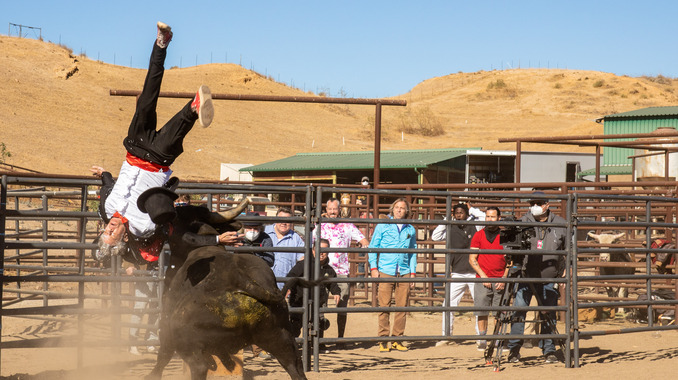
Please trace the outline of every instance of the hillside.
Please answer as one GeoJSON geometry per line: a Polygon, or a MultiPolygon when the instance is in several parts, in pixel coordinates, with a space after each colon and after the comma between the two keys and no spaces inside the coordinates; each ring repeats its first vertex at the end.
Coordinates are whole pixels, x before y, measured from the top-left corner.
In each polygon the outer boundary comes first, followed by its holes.
{"type": "MultiPolygon", "coordinates": [[[[662,77],[648,78],[621,77],[606,73],[574,70],[517,69],[515,70],[452,74],[426,80],[398,98],[407,99],[408,107],[383,107],[383,149],[413,149],[480,146],[486,149],[514,149],[514,145],[497,143],[499,137],[562,135],[602,133],[602,125],[594,123],[594,119],[608,114],[652,106],[677,105],[676,81],[662,77]],[[440,125],[443,134],[431,137],[402,132],[412,121],[440,125]]],[[[91,164],[98,164],[116,173],[124,157],[122,141],[134,111],[135,98],[108,96],[111,89],[140,90],[146,70],[116,66],[73,55],[66,49],[51,43],[0,35],[0,141],[12,155],[6,162],[47,173],[86,175],[91,164]]],[[[218,179],[220,162],[259,164],[301,152],[372,150],[374,106],[356,106],[234,101],[215,101],[215,122],[207,130],[196,126],[184,142],[185,153],[172,165],[177,175],[187,179],[218,179]]],[[[209,84],[213,93],[310,96],[315,95],[281,84],[234,64],[210,64],[184,68],[167,68],[162,91],[192,92],[202,83],[209,84]]],[[[161,98],[158,108],[159,123],[163,123],[182,107],[186,100],[161,98]]],[[[526,145],[525,150],[576,150],[576,147],[526,145]]]]}

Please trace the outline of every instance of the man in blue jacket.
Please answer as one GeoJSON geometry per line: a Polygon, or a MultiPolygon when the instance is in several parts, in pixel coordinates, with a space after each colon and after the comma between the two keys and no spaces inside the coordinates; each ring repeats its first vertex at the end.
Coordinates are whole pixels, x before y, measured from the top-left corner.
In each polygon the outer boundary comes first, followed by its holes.
{"type": "MultiPolygon", "coordinates": [[[[371,274],[373,278],[415,277],[417,261],[415,253],[368,253],[368,259],[371,270],[371,274]]],[[[375,228],[372,239],[369,245],[370,248],[395,248],[399,249],[416,248],[416,230],[412,225],[399,223],[390,224],[380,224],[375,228]]],[[[401,282],[395,283],[383,282],[378,284],[378,307],[390,307],[393,299],[393,293],[395,289],[395,307],[407,307],[409,296],[409,289],[414,283],[401,282]]],[[[390,332],[390,312],[380,312],[378,322],[378,336],[403,336],[406,323],[406,312],[395,312],[393,330],[390,332]]],[[[396,220],[407,218],[410,210],[409,203],[403,198],[399,198],[391,205],[389,218],[396,220]]],[[[400,342],[390,343],[386,341],[380,343],[380,352],[388,352],[392,349],[399,351],[408,351],[406,347],[400,342]]]]}

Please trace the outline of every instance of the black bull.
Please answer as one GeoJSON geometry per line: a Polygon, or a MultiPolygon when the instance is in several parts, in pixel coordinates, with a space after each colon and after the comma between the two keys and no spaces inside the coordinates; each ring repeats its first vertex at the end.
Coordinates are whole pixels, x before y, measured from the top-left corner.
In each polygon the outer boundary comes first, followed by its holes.
{"type": "Polygon", "coordinates": [[[283,296],[289,283],[282,292],[277,288],[274,274],[264,261],[254,255],[229,253],[218,247],[202,247],[192,251],[185,262],[174,276],[164,299],[160,324],[160,348],[156,365],[147,378],[158,379],[176,351],[190,367],[192,379],[205,379],[208,369],[217,368],[212,356],[216,355],[229,370],[235,366],[230,356],[249,344],[255,344],[268,351],[276,358],[293,379],[305,379],[301,358],[290,328],[288,308],[283,296]]]}
{"type": "Polygon", "coordinates": [[[309,287],[315,284],[301,279],[290,279],[281,292],[277,287],[274,273],[261,258],[248,254],[234,254],[215,244],[215,234],[240,229],[240,223],[233,220],[249,203],[245,201],[235,208],[224,213],[213,213],[203,207],[185,206],[176,208],[177,215],[169,225],[170,267],[166,276],[167,291],[163,295],[159,334],[160,346],[156,365],[147,378],[158,379],[176,351],[190,367],[192,379],[205,379],[208,369],[217,368],[212,355],[216,355],[229,370],[235,366],[230,356],[252,343],[273,354],[293,379],[305,379],[301,358],[291,331],[288,306],[284,298],[287,289],[298,284],[309,287]]]}

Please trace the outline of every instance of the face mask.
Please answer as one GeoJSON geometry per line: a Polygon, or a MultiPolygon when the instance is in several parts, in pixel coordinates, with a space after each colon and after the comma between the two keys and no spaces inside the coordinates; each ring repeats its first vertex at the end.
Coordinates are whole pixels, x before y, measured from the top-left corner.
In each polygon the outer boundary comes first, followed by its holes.
{"type": "Polygon", "coordinates": [[[531,214],[536,217],[540,216],[544,214],[544,210],[542,207],[542,206],[536,204],[532,206],[531,205],[530,210],[531,214]]]}
{"type": "Polygon", "coordinates": [[[246,231],[245,234],[246,239],[250,241],[253,241],[257,239],[260,233],[260,232],[256,230],[252,230],[250,231],[246,231]]]}

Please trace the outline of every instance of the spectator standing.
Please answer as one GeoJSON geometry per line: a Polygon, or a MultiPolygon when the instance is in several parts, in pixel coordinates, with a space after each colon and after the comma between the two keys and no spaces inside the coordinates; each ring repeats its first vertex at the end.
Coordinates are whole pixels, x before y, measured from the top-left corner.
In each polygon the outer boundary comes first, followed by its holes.
{"type": "MultiPolygon", "coordinates": [[[[505,278],[508,274],[508,268],[506,264],[506,260],[504,254],[491,254],[473,253],[469,255],[469,262],[476,272],[476,278],[505,278]]],[[[474,303],[476,307],[498,307],[505,288],[505,283],[497,282],[484,282],[482,283],[477,283],[474,289],[474,303]]],[[[503,248],[500,243],[500,228],[496,225],[491,226],[487,226],[476,233],[473,237],[470,248],[477,250],[502,250],[503,248]]],[[[478,334],[482,336],[487,334],[489,316],[490,312],[486,311],[476,311],[475,313],[478,319],[478,334]]],[[[498,207],[489,207],[486,211],[486,221],[494,222],[499,221],[500,213],[498,207]]],[[[486,340],[477,340],[477,350],[484,351],[487,344],[486,340]]]]}
{"type": "MultiPolygon", "coordinates": [[[[339,302],[340,295],[341,291],[337,283],[325,283],[320,286],[320,307],[326,306],[328,297],[328,292],[333,295],[335,303],[339,302]]],[[[317,278],[336,278],[337,274],[329,263],[327,252],[321,252],[320,257],[320,274],[317,278]]],[[[290,288],[289,303],[290,307],[303,307],[303,287],[299,286],[290,288]]],[[[298,337],[303,327],[303,314],[294,313],[290,315],[290,321],[292,325],[292,334],[298,337]]],[[[289,277],[304,277],[304,268],[305,264],[303,260],[297,262],[286,276],[289,277]]],[[[328,326],[329,322],[321,314],[320,318],[319,337],[323,338],[324,327],[328,326]]],[[[316,267],[312,261],[310,267],[309,279],[313,281],[316,279],[314,267],[316,267]]],[[[313,319],[312,295],[309,299],[309,319],[313,319]]],[[[321,248],[326,248],[330,246],[328,239],[321,239],[320,244],[321,248]]],[[[316,254],[315,246],[312,251],[314,258],[316,254]]]]}
{"type": "MultiPolygon", "coordinates": [[[[321,238],[327,239],[329,243],[329,247],[336,248],[346,248],[350,247],[352,241],[356,241],[359,247],[367,247],[369,242],[355,225],[351,223],[321,223],[320,228],[321,238]]],[[[338,278],[348,278],[350,269],[349,254],[345,252],[331,252],[327,255],[329,260],[329,264],[334,270],[338,278]]],[[[326,204],[326,216],[329,218],[335,218],[339,217],[340,208],[339,207],[340,201],[336,198],[330,198],[326,204]]],[[[338,286],[341,290],[341,297],[336,307],[347,307],[350,294],[350,284],[346,283],[338,283],[338,286]]],[[[340,338],[344,336],[347,319],[347,313],[337,313],[337,336],[340,338]]],[[[317,232],[315,228],[312,235],[314,240],[317,232]]]]}
{"type": "MultiPolygon", "coordinates": [[[[247,247],[273,247],[273,243],[270,236],[262,231],[263,227],[261,222],[254,220],[242,222],[244,235],[242,241],[242,246],[247,247]]],[[[270,267],[274,267],[275,256],[273,252],[260,251],[251,253],[264,260],[270,267]]],[[[244,215],[248,217],[259,217],[258,213],[249,211],[244,215]]]]}
{"type": "MultiPolygon", "coordinates": [[[[454,225],[450,226],[449,246],[453,249],[469,249],[473,237],[477,230],[475,226],[465,224],[463,225],[454,225]]],[[[450,256],[451,278],[475,278],[476,272],[470,264],[468,253],[454,253],[450,256]]],[[[451,282],[449,285],[449,293],[445,296],[444,305],[457,306],[464,294],[467,287],[473,299],[475,299],[474,288],[475,282],[451,282]]],[[[452,211],[454,220],[465,221],[469,218],[468,205],[460,203],[453,207],[452,211]]],[[[447,237],[447,225],[438,225],[432,233],[432,240],[437,241],[444,241],[447,237]]],[[[449,325],[449,333],[453,334],[454,312],[445,312],[442,321],[442,335],[445,336],[446,321],[449,325]]],[[[442,346],[452,342],[442,340],[436,343],[436,346],[442,346]]],[[[478,327],[476,322],[476,333],[478,333],[478,327]]],[[[481,212],[484,220],[485,214],[481,212]]]]}
{"type": "MultiPolygon", "coordinates": [[[[293,224],[285,221],[280,221],[272,225],[266,226],[265,231],[271,239],[274,247],[303,247],[305,244],[303,240],[293,229],[293,224]]],[[[296,263],[304,258],[304,253],[300,252],[274,252],[274,263],[272,269],[276,277],[286,277],[289,272],[296,263]]],[[[291,217],[293,212],[288,208],[280,207],[275,215],[278,217],[291,217]]],[[[279,281],[277,284],[280,290],[285,284],[279,281]]]]}
{"type": "MultiPolygon", "coordinates": [[[[417,261],[416,253],[389,253],[368,253],[368,260],[373,278],[390,278],[415,277],[417,261]]],[[[399,249],[416,248],[416,229],[410,224],[400,223],[390,224],[377,224],[372,239],[369,245],[370,248],[395,248],[399,249]]],[[[396,283],[390,282],[380,282],[378,286],[378,307],[390,307],[393,300],[393,294],[395,290],[395,307],[406,307],[409,300],[409,289],[415,283],[400,282],[396,283]]],[[[390,329],[390,312],[380,312],[378,319],[378,336],[383,337],[404,335],[406,320],[406,312],[395,312],[393,330],[390,329]]],[[[406,199],[400,197],[390,207],[389,218],[395,220],[406,219],[410,211],[410,206],[406,199]]],[[[379,344],[379,352],[388,352],[392,349],[399,351],[408,351],[407,347],[401,342],[395,341],[391,343],[387,340],[379,344]]]]}
{"type": "MultiPolygon", "coordinates": [[[[539,226],[538,223],[566,223],[565,219],[551,212],[548,199],[542,198],[543,192],[537,191],[532,194],[539,196],[529,201],[530,209],[520,220],[524,222],[531,222],[536,223],[534,228],[535,236],[530,239],[530,250],[564,250],[567,238],[567,229],[562,227],[539,226]]],[[[558,306],[559,293],[554,282],[550,282],[538,283],[518,283],[514,305],[524,307],[529,305],[533,295],[537,298],[541,306],[558,306]]],[[[564,268],[564,256],[544,254],[546,255],[525,255],[524,267],[526,278],[537,278],[552,279],[562,276],[564,268]]],[[[556,352],[554,341],[550,338],[539,341],[539,346],[542,350],[545,363],[555,363],[559,361],[555,354],[556,352]]],[[[524,330],[526,311],[515,311],[512,318],[511,334],[523,335],[524,330]]],[[[507,345],[509,352],[508,361],[514,363],[520,362],[520,349],[522,345],[522,339],[510,339],[507,345]]],[[[541,324],[541,334],[551,334],[552,330],[550,324],[543,320],[541,324]]],[[[556,319],[556,313],[552,311],[542,313],[549,318],[555,323],[556,319]]]]}

